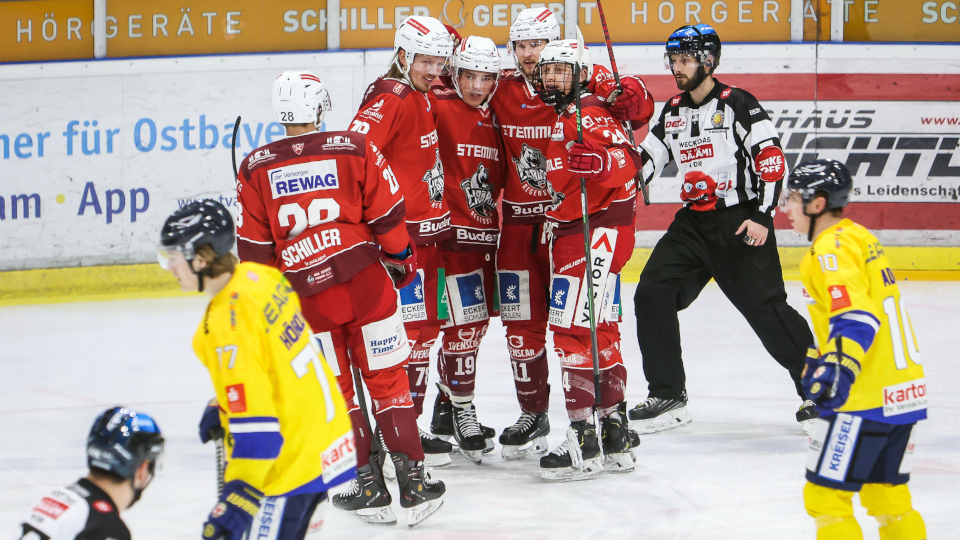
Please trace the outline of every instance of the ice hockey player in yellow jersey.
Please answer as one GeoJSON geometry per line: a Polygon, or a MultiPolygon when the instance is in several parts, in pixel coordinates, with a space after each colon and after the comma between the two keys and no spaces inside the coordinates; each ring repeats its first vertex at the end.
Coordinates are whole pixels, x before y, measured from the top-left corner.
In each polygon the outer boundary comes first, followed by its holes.
{"type": "Polygon", "coordinates": [[[214,200],[206,200],[185,206],[168,217],[161,232],[161,264],[177,278],[183,291],[200,290],[212,297],[193,340],[194,351],[210,373],[226,434],[227,462],[223,494],[204,525],[203,538],[237,540],[245,536],[285,540],[303,540],[311,517],[329,488],[355,477],[356,458],[350,421],[334,375],[312,343],[311,332],[301,313],[299,299],[285,278],[276,269],[254,263],[239,263],[230,251],[235,243],[234,223],[227,209],[214,200]]]}
{"type": "Polygon", "coordinates": [[[791,173],[781,203],[796,232],[806,235],[813,245],[801,262],[800,270],[817,346],[811,346],[802,380],[807,396],[816,403],[820,413],[810,438],[804,496],[806,511],[816,520],[818,540],[861,540],[861,528],[853,516],[852,496],[859,491],[861,503],[878,522],[881,540],[922,540],[927,537],[922,516],[912,508],[908,483],[912,460],[917,422],[926,418],[926,387],[920,356],[910,320],[882,245],[870,231],[842,216],[853,182],[845,165],[831,159],[803,162],[791,173]]]}

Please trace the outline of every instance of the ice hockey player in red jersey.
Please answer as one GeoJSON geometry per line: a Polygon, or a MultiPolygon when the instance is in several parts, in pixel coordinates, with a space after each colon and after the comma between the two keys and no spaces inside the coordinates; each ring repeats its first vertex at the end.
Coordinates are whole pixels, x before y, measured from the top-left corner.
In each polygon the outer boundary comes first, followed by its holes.
{"type": "Polygon", "coordinates": [[[324,112],[332,109],[328,94],[315,74],[301,71],[286,71],[274,82],[272,102],[277,121],[285,126],[287,137],[256,149],[243,160],[238,171],[238,252],[241,259],[275,266],[283,272],[301,299],[303,313],[320,344],[346,399],[357,445],[358,478],[346,492],[333,498],[335,507],[356,512],[366,522],[397,523],[390,506],[391,498],[376,460],[371,460],[372,432],[356,403],[351,365],[359,369],[373,402],[373,412],[398,472],[401,500],[410,526],[425,518],[442,505],[443,482],[432,481],[422,465],[424,460],[404,363],[410,350],[394,290],[411,281],[416,273],[416,251],[404,225],[405,201],[392,166],[365,135],[352,132],[318,132],[324,112]]]}
{"type": "Polygon", "coordinates": [[[497,208],[504,176],[505,163],[497,123],[488,102],[496,90],[500,67],[500,57],[494,42],[487,37],[469,36],[458,45],[451,61],[450,76],[445,76],[431,88],[437,102],[440,155],[445,167],[445,198],[450,210],[453,235],[442,243],[449,318],[443,328],[442,348],[438,364],[441,390],[435,403],[431,431],[434,435],[454,438],[462,455],[479,464],[483,451],[493,448],[494,431],[479,424],[473,403],[476,373],[479,365],[479,345],[487,330],[489,318],[494,315],[495,257],[499,234],[499,214],[497,208]]]}
{"type": "MultiPolygon", "coordinates": [[[[439,244],[450,236],[450,214],[444,196],[444,168],[441,160],[436,126],[437,104],[429,88],[439,76],[454,48],[454,40],[441,22],[432,17],[410,16],[400,24],[395,35],[394,55],[390,70],[369,86],[349,130],[363,134],[386,158],[393,168],[405,200],[407,230],[416,247],[419,270],[411,283],[400,290],[401,316],[412,347],[407,366],[410,388],[417,416],[422,412],[429,368],[429,351],[439,334],[438,299],[439,270],[443,267],[439,244]]],[[[441,466],[449,463],[452,445],[425,432],[420,432],[421,442],[430,466],[441,466]]]]}
{"type": "MultiPolygon", "coordinates": [[[[547,358],[545,349],[550,271],[548,235],[544,227],[546,212],[554,202],[547,188],[546,152],[557,114],[539,98],[531,83],[540,53],[549,42],[560,39],[560,24],[553,12],[545,7],[521,10],[510,29],[507,47],[517,69],[505,71],[501,76],[498,90],[491,100],[491,105],[500,122],[508,169],[503,192],[503,224],[497,262],[502,320],[505,326],[521,416],[513,426],[507,428],[500,437],[504,459],[517,459],[527,455],[543,455],[548,449],[545,436],[550,431],[546,411],[549,399],[547,358]]],[[[624,90],[610,106],[610,112],[619,120],[630,120],[637,129],[652,117],[654,106],[652,98],[639,78],[626,76],[622,78],[624,90]]],[[[616,88],[612,74],[601,66],[595,66],[588,84],[591,92],[607,100],[616,88]]]]}
{"type": "Polygon", "coordinates": [[[605,471],[601,448],[611,472],[629,472],[634,469],[624,396],[627,374],[620,355],[618,274],[633,252],[637,186],[634,178],[641,166],[639,153],[630,144],[618,120],[608,112],[606,101],[586,90],[586,75],[593,68],[589,53],[575,39],[550,42],[542,51],[534,77],[534,88],[556,116],[546,156],[547,188],[554,200],[546,214],[554,235],[551,252],[553,269],[549,313],[550,328],[554,333],[554,348],[561,360],[563,388],[570,425],[566,441],[539,461],[543,478],[557,480],[576,480],[592,477],[605,471]],[[584,241],[581,178],[585,179],[589,226],[601,389],[594,388],[587,267],[584,241]],[[595,394],[602,393],[598,413],[602,426],[594,426],[595,394]],[[582,86],[574,85],[579,62],[582,86]],[[582,143],[578,143],[578,120],[582,125],[582,143]],[[575,102],[577,91],[581,92],[579,111],[575,102]]]}

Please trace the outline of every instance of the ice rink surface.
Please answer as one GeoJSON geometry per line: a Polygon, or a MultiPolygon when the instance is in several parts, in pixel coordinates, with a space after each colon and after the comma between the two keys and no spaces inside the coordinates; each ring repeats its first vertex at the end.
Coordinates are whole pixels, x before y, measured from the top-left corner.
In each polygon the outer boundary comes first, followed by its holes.
{"type": "MultiPolygon", "coordinates": [[[[681,317],[692,424],[677,431],[643,437],[634,474],[606,475],[592,481],[554,484],[539,479],[537,461],[503,462],[498,448],[477,467],[455,454],[453,465],[433,472],[448,485],[444,507],[415,530],[406,529],[395,497],[400,526],[390,528],[362,524],[350,515],[329,508],[321,537],[355,540],[359,538],[487,539],[628,538],[661,539],[814,539],[814,524],[803,510],[802,491],[807,440],[793,416],[800,403],[785,372],[765,352],[753,332],[713,283],[681,317]]],[[[205,402],[213,395],[208,376],[191,351],[191,338],[203,312],[207,297],[190,297],[9,307],[0,307],[0,538],[11,537],[22,516],[51,488],[70,483],[85,473],[84,439],[97,413],[119,403],[152,414],[168,440],[163,470],[138,504],[124,515],[136,540],[199,539],[203,520],[215,501],[214,448],[199,444],[196,427],[205,402]]],[[[960,420],[960,346],[960,283],[903,283],[902,288],[919,342],[930,395],[930,419],[922,423],[911,484],[915,508],[924,515],[930,539],[960,538],[960,420]]],[[[496,320],[483,343],[478,366],[477,408],[482,422],[501,431],[519,416],[502,327],[496,320]]],[[[631,407],[646,397],[631,305],[627,305],[622,326],[624,358],[630,375],[627,392],[631,407]]],[[[561,442],[567,425],[556,358],[551,355],[551,449],[561,442]]],[[[878,538],[875,521],[857,506],[856,515],[868,540],[878,538]]],[[[787,282],[790,303],[806,317],[797,282],[787,282]]],[[[431,388],[421,426],[428,426],[435,388],[431,388]]],[[[626,285],[625,298],[631,298],[633,285],[626,285]]]]}

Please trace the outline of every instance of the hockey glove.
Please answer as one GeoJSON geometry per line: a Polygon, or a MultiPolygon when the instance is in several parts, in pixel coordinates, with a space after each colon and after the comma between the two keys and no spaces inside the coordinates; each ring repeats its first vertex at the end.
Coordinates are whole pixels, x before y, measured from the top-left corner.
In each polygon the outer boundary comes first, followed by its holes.
{"type": "Polygon", "coordinates": [[[221,439],[224,435],[224,430],[221,424],[219,412],[219,408],[215,400],[211,400],[211,402],[206,406],[199,424],[199,433],[201,442],[205,444],[211,440],[221,439]]]}
{"type": "Polygon", "coordinates": [[[615,101],[611,103],[608,109],[612,116],[621,121],[631,121],[639,118],[644,107],[646,92],[640,81],[631,77],[625,77],[621,79],[621,85],[623,89],[616,97],[615,101]]]}
{"type": "Polygon", "coordinates": [[[263,494],[242,480],[233,480],[225,485],[220,500],[209,515],[203,529],[203,538],[207,540],[216,540],[222,538],[226,540],[241,540],[245,532],[251,527],[253,519],[259,510],[260,504],[263,494]]]}
{"type": "Polygon", "coordinates": [[[390,254],[383,251],[381,260],[383,264],[394,283],[396,289],[402,289],[411,283],[417,275],[417,265],[416,250],[414,244],[410,243],[405,251],[399,254],[390,254]]]}
{"type": "Polygon", "coordinates": [[[839,355],[835,352],[830,352],[820,357],[812,374],[808,373],[812,366],[804,368],[808,371],[802,380],[807,397],[820,407],[826,409],[835,410],[843,406],[848,399],[851,387],[861,370],[860,365],[855,359],[845,354],[839,355]]]}
{"type": "Polygon", "coordinates": [[[579,176],[598,182],[604,181],[612,174],[611,167],[611,159],[606,148],[593,142],[587,141],[583,143],[572,143],[568,145],[567,171],[579,176]]]}

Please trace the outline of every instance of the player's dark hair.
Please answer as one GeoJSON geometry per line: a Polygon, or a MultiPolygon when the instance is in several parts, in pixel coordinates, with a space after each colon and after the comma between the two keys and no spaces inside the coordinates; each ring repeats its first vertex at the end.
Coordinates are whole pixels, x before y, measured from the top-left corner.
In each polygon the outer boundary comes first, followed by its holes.
{"type": "Polygon", "coordinates": [[[231,252],[218,256],[213,248],[209,243],[197,248],[196,255],[207,262],[207,267],[199,274],[211,278],[215,278],[226,273],[233,273],[237,264],[239,263],[239,259],[231,252]]]}
{"type": "Polygon", "coordinates": [[[115,484],[121,484],[129,480],[122,476],[113,472],[105,470],[95,466],[90,466],[89,471],[89,476],[94,479],[100,481],[106,481],[115,484]]]}

